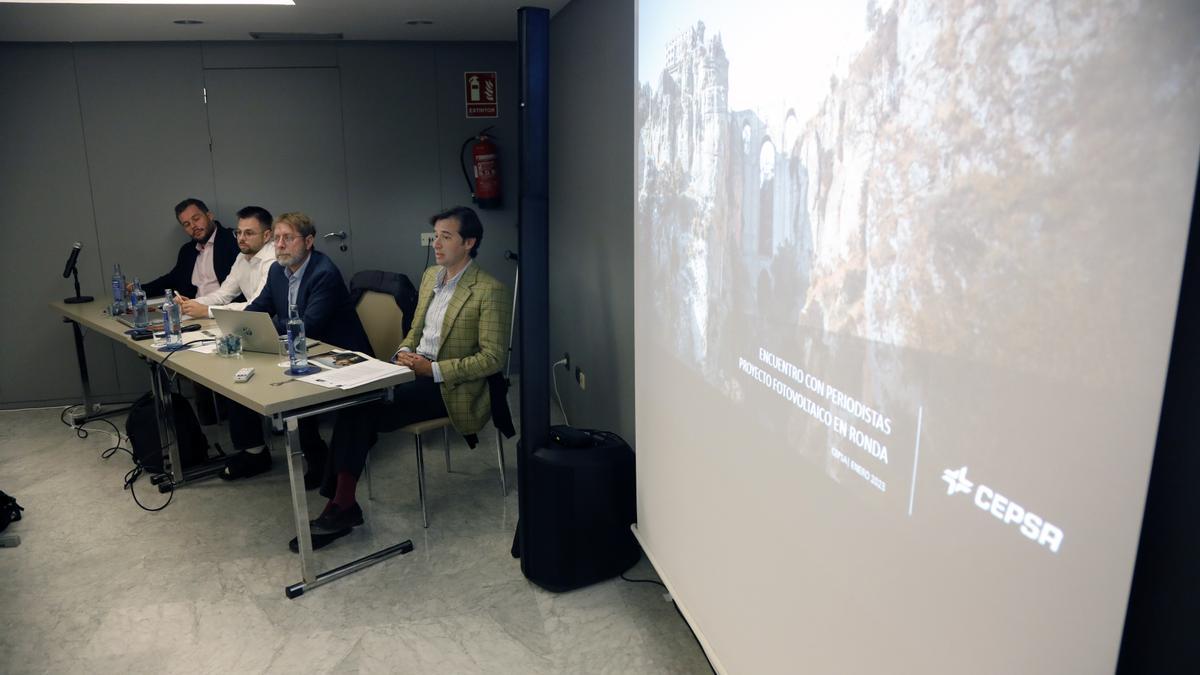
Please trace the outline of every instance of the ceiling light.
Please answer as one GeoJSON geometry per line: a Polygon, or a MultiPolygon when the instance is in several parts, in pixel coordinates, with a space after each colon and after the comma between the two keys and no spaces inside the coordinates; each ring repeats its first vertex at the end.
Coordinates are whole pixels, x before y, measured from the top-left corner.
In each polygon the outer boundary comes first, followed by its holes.
{"type": "Polygon", "coordinates": [[[125,4],[148,5],[281,5],[294,6],[294,0],[0,0],[0,3],[21,4],[69,4],[102,5],[125,4]]]}
{"type": "Polygon", "coordinates": [[[201,20],[189,19],[181,19],[179,20],[174,20],[173,23],[180,25],[197,25],[205,23],[201,20]]]}
{"type": "Polygon", "coordinates": [[[433,25],[434,21],[430,20],[415,19],[411,19],[404,22],[407,25],[412,26],[416,26],[433,25]]]}
{"type": "Polygon", "coordinates": [[[282,40],[287,41],[291,40],[295,41],[310,40],[342,40],[344,36],[341,32],[333,33],[314,33],[292,32],[250,32],[249,34],[253,40],[282,40]]]}

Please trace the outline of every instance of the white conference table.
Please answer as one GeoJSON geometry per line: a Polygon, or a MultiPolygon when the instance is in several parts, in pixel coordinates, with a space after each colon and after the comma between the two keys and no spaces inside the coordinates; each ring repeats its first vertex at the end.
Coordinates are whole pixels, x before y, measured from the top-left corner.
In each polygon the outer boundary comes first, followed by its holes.
{"type": "MultiPolygon", "coordinates": [[[[323,572],[314,569],[309,516],[305,492],[298,425],[300,419],[378,400],[390,399],[394,386],[413,380],[413,372],[406,371],[348,390],[333,389],[295,380],[283,374],[278,354],[247,352],[232,358],[186,349],[174,352],[160,352],[151,340],[134,341],[126,332],[130,328],[107,314],[107,306],[98,301],[84,304],[68,304],[58,301],[50,303],[51,308],[66,319],[94,332],[99,333],[130,349],[150,365],[152,386],[162,427],[172,428],[169,392],[163,389],[162,369],[168,369],[269,418],[274,426],[285,431],[286,454],[299,554],[302,581],[285,587],[287,597],[294,598],[311,589],[391,557],[410,552],[414,546],[407,540],[323,572]],[[253,367],[256,373],[247,383],[234,383],[234,374],[243,367],[253,367]]],[[[182,468],[177,442],[166,442],[173,484],[182,485],[188,480],[182,468]]],[[[201,324],[201,330],[216,335],[216,323],[208,318],[184,322],[201,324]]],[[[328,347],[322,343],[315,351],[323,351],[328,347]]]]}

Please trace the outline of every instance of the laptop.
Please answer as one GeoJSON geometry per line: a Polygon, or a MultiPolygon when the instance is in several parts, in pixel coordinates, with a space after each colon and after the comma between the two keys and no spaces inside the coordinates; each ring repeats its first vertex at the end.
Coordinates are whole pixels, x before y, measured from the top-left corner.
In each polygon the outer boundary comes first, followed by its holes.
{"type": "MultiPolygon", "coordinates": [[[[161,312],[154,311],[148,314],[149,324],[143,328],[159,331],[163,331],[163,322],[161,312]]],[[[114,318],[120,323],[130,328],[138,328],[135,323],[133,317],[128,315],[120,315],[114,318]]]]}
{"type": "Polygon", "coordinates": [[[237,334],[242,336],[242,349],[248,351],[275,354],[279,354],[279,335],[268,313],[262,312],[235,310],[212,307],[211,312],[222,334],[237,334]]]}
{"type": "MultiPolygon", "coordinates": [[[[166,297],[156,297],[158,298],[148,299],[147,303],[149,324],[145,328],[157,331],[163,331],[163,321],[160,309],[166,297]]],[[[113,317],[119,322],[131,328],[138,328],[134,322],[133,314],[123,314],[113,317]]]]}

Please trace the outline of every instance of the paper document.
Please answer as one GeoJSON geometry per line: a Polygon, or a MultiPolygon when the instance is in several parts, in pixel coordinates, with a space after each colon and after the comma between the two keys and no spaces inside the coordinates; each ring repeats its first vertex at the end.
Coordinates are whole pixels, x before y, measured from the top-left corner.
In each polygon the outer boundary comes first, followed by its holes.
{"type": "MultiPolygon", "coordinates": [[[[214,337],[209,331],[190,331],[181,333],[181,339],[182,343],[187,344],[203,341],[207,341],[192,348],[191,351],[199,353],[211,353],[215,352],[215,342],[214,337]]],[[[154,340],[152,344],[156,347],[165,344],[165,333],[158,331],[153,334],[154,340]]]]}
{"type": "Polygon", "coordinates": [[[182,333],[181,336],[184,343],[190,343],[203,340],[214,341],[214,336],[205,332],[205,331],[196,330],[182,333]]]}
{"type": "Polygon", "coordinates": [[[409,368],[396,365],[368,357],[364,354],[364,360],[360,362],[334,369],[324,369],[320,372],[298,378],[302,381],[329,388],[350,389],[400,373],[409,372],[409,368]]]}
{"type": "Polygon", "coordinates": [[[344,350],[331,350],[321,354],[309,356],[310,361],[314,361],[320,366],[331,369],[339,369],[369,360],[370,358],[363,354],[356,352],[344,350]]]}

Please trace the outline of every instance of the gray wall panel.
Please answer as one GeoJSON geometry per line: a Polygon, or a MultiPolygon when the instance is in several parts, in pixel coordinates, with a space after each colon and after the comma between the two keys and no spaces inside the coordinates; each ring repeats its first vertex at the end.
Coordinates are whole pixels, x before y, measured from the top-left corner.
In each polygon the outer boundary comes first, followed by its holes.
{"type": "Polygon", "coordinates": [[[407,274],[417,285],[426,262],[426,249],[420,246],[420,234],[430,230],[425,219],[442,208],[439,167],[440,153],[437,133],[438,119],[435,103],[436,84],[433,46],[425,45],[346,44],[339,47],[350,210],[354,239],[352,243],[357,269],[382,269],[407,274]]]}
{"type": "Polygon", "coordinates": [[[203,67],[208,68],[267,68],[290,67],[333,67],[337,65],[337,44],[332,42],[291,42],[283,43],[243,42],[241,43],[201,43],[203,54],[203,67]]]}
{"type": "MultiPolygon", "coordinates": [[[[106,290],[94,224],[71,46],[67,45],[1,45],[0,50],[0,91],[7,93],[0,109],[0,213],[0,306],[6,315],[9,343],[0,353],[0,399],[10,408],[75,397],[80,393],[72,330],[46,307],[46,302],[73,295],[73,284],[60,276],[72,242],[84,244],[78,262],[83,292],[104,301],[106,290]]],[[[112,345],[104,338],[86,340],[93,391],[107,394],[117,389],[112,345]]]]}
{"type": "Polygon", "coordinates": [[[264,206],[276,217],[285,212],[300,211],[311,217],[317,228],[316,248],[328,254],[347,277],[354,269],[352,250],[340,251],[340,240],[324,238],[331,233],[350,230],[348,210],[338,70],[334,68],[280,68],[276,69],[221,69],[205,71],[214,170],[221,209],[232,214],[225,222],[232,228],[236,223],[236,211],[249,204],[264,206]]]}
{"type": "Polygon", "coordinates": [[[570,352],[573,367],[577,364],[587,375],[587,390],[578,389],[573,374],[566,376],[559,370],[559,389],[573,425],[613,430],[634,444],[633,243],[634,3],[628,0],[574,0],[551,20],[550,77],[550,336],[551,354],[570,352]]]}
{"type": "MultiPolygon", "coordinates": [[[[173,205],[189,195],[205,200],[226,224],[231,219],[216,204],[209,147],[199,44],[171,45],[89,45],[75,47],[80,99],[101,257],[107,279],[114,263],[121,263],[126,275],[150,279],[169,270],[186,238],[173,214],[173,205]]],[[[121,390],[132,393],[146,389],[145,369],[126,349],[117,350],[121,390]]]]}

